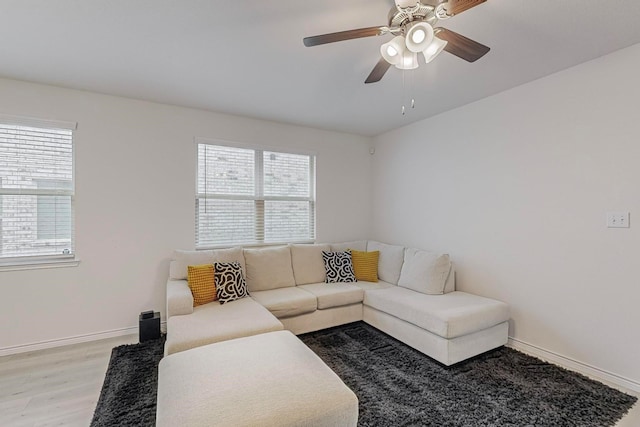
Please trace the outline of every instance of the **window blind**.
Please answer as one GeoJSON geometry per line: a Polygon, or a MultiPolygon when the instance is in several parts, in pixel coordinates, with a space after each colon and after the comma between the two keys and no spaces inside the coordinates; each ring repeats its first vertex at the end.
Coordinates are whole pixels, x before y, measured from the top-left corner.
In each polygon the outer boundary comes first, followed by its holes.
{"type": "Polygon", "coordinates": [[[75,124],[64,124],[60,125],[56,122],[40,122],[32,119],[26,120],[26,125],[19,124],[17,120],[9,119],[0,116],[0,263],[9,264],[13,261],[22,262],[26,259],[43,258],[68,258],[74,256],[73,202],[74,194],[73,131],[75,124]]]}
{"type": "Polygon", "coordinates": [[[289,153],[198,143],[196,206],[196,248],[228,246],[238,244],[244,245],[312,241],[315,237],[315,208],[314,191],[315,159],[313,155],[289,153]]]}

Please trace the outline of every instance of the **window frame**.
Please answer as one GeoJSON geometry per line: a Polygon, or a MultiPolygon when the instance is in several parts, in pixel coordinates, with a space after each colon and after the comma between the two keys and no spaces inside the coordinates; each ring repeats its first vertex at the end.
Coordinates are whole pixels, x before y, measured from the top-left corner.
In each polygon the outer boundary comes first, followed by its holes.
{"type": "MultiPolygon", "coordinates": [[[[67,196],[71,198],[70,213],[70,239],[72,251],[68,254],[58,254],[24,255],[0,257],[0,271],[26,270],[46,268],[71,267],[79,266],[80,261],[77,257],[75,246],[76,241],[75,234],[75,201],[76,155],[76,138],[77,122],[70,122],[0,114],[0,124],[11,126],[20,126],[38,128],[45,130],[71,130],[71,183],[69,189],[44,189],[40,188],[30,189],[4,189],[0,188],[0,196],[8,195],[43,196],[67,196]]],[[[40,239],[36,238],[33,244],[44,243],[47,239],[40,239]]],[[[38,205],[36,201],[35,212],[37,220],[38,205]]],[[[0,220],[2,220],[1,211],[0,220]]]]}
{"type": "Polygon", "coordinates": [[[226,248],[234,246],[253,247],[272,246],[293,243],[315,243],[316,237],[317,212],[316,207],[316,170],[317,156],[316,152],[258,144],[250,144],[218,139],[194,137],[195,157],[195,222],[194,226],[195,250],[202,250],[226,248]],[[198,185],[199,173],[198,168],[200,144],[238,149],[250,150],[254,151],[254,195],[236,195],[203,193],[202,196],[198,191],[198,185]],[[249,200],[254,201],[255,210],[254,221],[259,224],[256,228],[262,230],[261,240],[259,231],[254,232],[254,241],[238,241],[215,244],[199,244],[198,228],[198,202],[200,198],[205,199],[234,200],[249,200]],[[264,196],[264,173],[263,152],[269,152],[305,156],[309,156],[309,196],[264,196]],[[265,241],[266,233],[266,211],[263,204],[268,201],[301,201],[309,203],[310,215],[309,221],[311,234],[310,238],[282,241],[265,241]]]}

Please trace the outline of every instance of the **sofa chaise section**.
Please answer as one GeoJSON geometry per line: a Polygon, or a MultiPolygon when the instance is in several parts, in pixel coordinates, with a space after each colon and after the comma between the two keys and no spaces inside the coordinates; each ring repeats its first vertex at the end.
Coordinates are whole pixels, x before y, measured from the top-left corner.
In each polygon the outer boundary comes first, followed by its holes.
{"type": "Polygon", "coordinates": [[[196,347],[237,338],[255,335],[284,329],[284,325],[263,306],[251,298],[243,298],[223,305],[216,301],[193,308],[193,312],[188,315],[177,315],[169,317],[167,321],[167,330],[169,331],[165,345],[165,354],[167,355],[191,349],[196,347]]]}
{"type": "Polygon", "coordinates": [[[369,324],[398,339],[448,366],[507,343],[509,311],[508,306],[502,302],[462,292],[456,291],[442,295],[426,295],[400,287],[392,287],[366,293],[364,301],[363,320],[369,324]]]}
{"type": "Polygon", "coordinates": [[[167,340],[165,346],[165,356],[204,345],[236,338],[250,336],[284,329],[284,325],[262,305],[251,298],[246,298],[222,304],[216,301],[195,307],[192,293],[187,282],[187,266],[219,262],[237,262],[246,269],[243,249],[238,247],[229,249],[198,251],[189,251],[175,250],[170,265],[170,274],[167,283],[167,340]]]}
{"type": "Polygon", "coordinates": [[[455,291],[455,272],[447,255],[375,242],[369,242],[367,250],[380,250],[379,276],[385,278],[390,286],[365,291],[363,303],[363,320],[369,324],[446,365],[450,365],[505,344],[508,336],[509,307],[503,302],[462,292],[455,291]]]}

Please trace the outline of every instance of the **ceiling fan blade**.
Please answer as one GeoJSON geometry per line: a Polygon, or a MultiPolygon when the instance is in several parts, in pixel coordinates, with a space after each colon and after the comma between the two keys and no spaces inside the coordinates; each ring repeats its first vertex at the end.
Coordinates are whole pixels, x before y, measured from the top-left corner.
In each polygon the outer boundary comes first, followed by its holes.
{"type": "Polygon", "coordinates": [[[303,38],[303,42],[305,46],[309,47],[346,40],[382,35],[384,32],[384,27],[369,27],[365,28],[344,31],[308,37],[303,38]]]}
{"type": "Polygon", "coordinates": [[[448,15],[452,16],[457,15],[486,1],[487,0],[449,0],[444,7],[448,15]]]}
{"type": "Polygon", "coordinates": [[[384,75],[391,66],[391,64],[387,62],[384,58],[381,58],[375,66],[365,81],[365,84],[374,83],[380,81],[384,75]]]}
{"type": "Polygon", "coordinates": [[[442,28],[438,28],[437,37],[448,42],[444,49],[444,50],[469,62],[474,62],[489,52],[490,48],[450,30],[442,28]]]}

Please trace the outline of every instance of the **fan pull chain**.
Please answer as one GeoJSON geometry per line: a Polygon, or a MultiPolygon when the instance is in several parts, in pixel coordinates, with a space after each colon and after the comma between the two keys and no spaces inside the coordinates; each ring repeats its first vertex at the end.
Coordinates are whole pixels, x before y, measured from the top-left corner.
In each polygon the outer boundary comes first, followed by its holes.
{"type": "Polygon", "coordinates": [[[405,105],[404,105],[406,97],[405,77],[406,72],[404,71],[406,70],[402,70],[402,96],[401,94],[402,103],[401,112],[404,117],[405,113],[405,105]]]}
{"type": "MultiPolygon", "coordinates": [[[[402,72],[402,103],[401,112],[403,116],[406,115],[405,101],[408,101],[409,99],[406,88],[406,84],[405,69],[402,72]]],[[[412,93],[413,91],[413,73],[409,78],[409,85],[412,93]]],[[[410,105],[411,109],[415,109],[415,98],[411,97],[410,100],[410,105]]]]}
{"type": "MultiPolygon", "coordinates": [[[[413,94],[415,93],[414,88],[414,77],[415,73],[411,73],[410,77],[409,88],[411,94],[413,94]]],[[[414,109],[415,107],[415,100],[412,96],[411,98],[411,109],[414,109]]]]}

